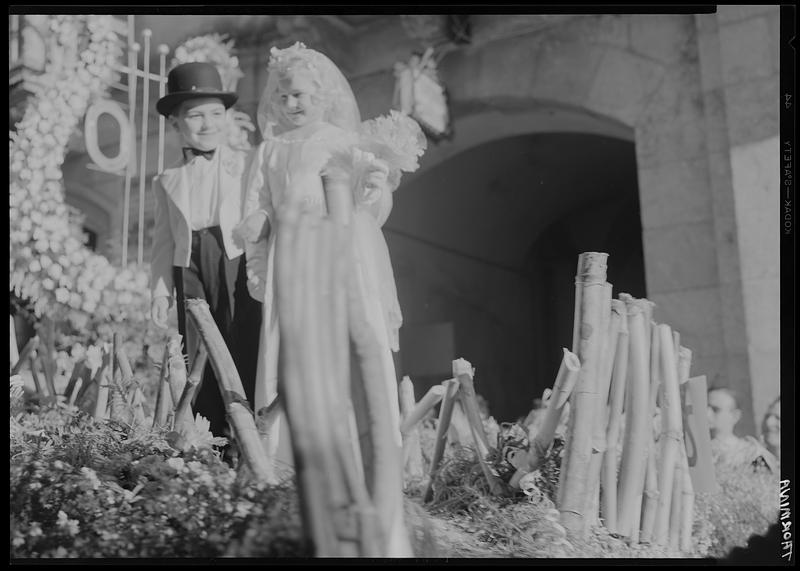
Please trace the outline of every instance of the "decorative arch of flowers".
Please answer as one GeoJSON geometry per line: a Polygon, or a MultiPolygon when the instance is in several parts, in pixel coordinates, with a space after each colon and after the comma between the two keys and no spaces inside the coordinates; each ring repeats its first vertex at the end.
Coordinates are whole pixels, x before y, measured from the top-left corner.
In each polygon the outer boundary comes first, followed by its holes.
{"type": "MultiPolygon", "coordinates": [[[[47,317],[57,323],[56,361],[59,375],[68,374],[77,359],[87,358],[94,368],[99,365],[100,346],[118,330],[128,342],[128,354],[132,362],[141,361],[144,349],[161,333],[153,330],[148,321],[149,303],[148,268],[131,264],[123,268],[114,266],[109,260],[86,247],[82,227],[83,215],[65,203],[65,186],[62,168],[70,138],[93,101],[104,96],[116,78],[115,64],[123,53],[121,39],[114,33],[111,15],[47,15],[49,46],[44,73],[38,77],[39,91],[30,97],[22,119],[9,134],[10,152],[10,294],[37,319],[47,317]]],[[[215,34],[189,40],[175,51],[176,61],[209,61],[216,64],[226,85],[233,89],[241,75],[236,57],[231,55],[234,43],[223,36],[215,34]]],[[[233,112],[231,118],[230,144],[240,148],[250,148],[246,130],[256,130],[245,113],[233,112]]]]}
{"type": "Polygon", "coordinates": [[[76,327],[85,326],[90,318],[140,321],[146,318],[147,302],[147,271],[134,265],[124,268],[114,267],[107,258],[93,252],[85,246],[79,217],[66,205],[62,167],[70,137],[92,101],[106,93],[115,76],[113,65],[122,53],[121,44],[112,27],[112,17],[105,15],[53,15],[48,17],[50,44],[45,72],[38,79],[41,89],[32,96],[15,132],[10,132],[10,290],[21,300],[26,302],[36,317],[45,315],[56,320],[71,319],[76,327]]]}
{"type": "Polygon", "coordinates": [[[107,15],[47,15],[49,46],[44,73],[38,79],[40,89],[30,97],[22,119],[10,135],[10,189],[9,212],[10,238],[10,295],[38,320],[48,318],[56,324],[57,376],[68,375],[76,359],[99,352],[98,342],[109,341],[112,333],[119,331],[127,341],[137,340],[129,355],[133,363],[139,360],[148,328],[149,294],[147,268],[131,264],[124,268],[114,266],[107,258],[92,251],[85,244],[81,212],[65,204],[65,186],[62,168],[70,138],[92,101],[104,95],[115,78],[114,64],[122,54],[122,46],[112,27],[112,17],[107,15]]]}

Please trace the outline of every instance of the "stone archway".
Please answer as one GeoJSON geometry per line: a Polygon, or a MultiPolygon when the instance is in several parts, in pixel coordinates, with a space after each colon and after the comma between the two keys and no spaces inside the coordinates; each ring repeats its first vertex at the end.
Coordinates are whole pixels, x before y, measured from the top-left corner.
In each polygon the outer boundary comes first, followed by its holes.
{"type": "MultiPolygon", "coordinates": [[[[440,167],[473,144],[495,140],[548,124],[549,118],[555,132],[562,122],[564,131],[597,133],[586,126],[593,119],[601,125],[600,133],[635,142],[635,161],[647,297],[656,303],[654,318],[679,330],[685,345],[693,350],[692,375],[706,374],[709,384],[735,387],[745,396],[742,432],[754,433],[749,334],[741,325],[748,323],[740,262],[741,254],[731,205],[741,201],[732,190],[726,105],[716,90],[729,67],[721,70],[713,52],[715,37],[710,23],[688,15],[640,16],[605,16],[576,18],[534,33],[495,35],[482,41],[478,33],[471,49],[449,54],[438,68],[451,97],[455,138],[430,149],[418,174],[404,182],[410,188],[417,178],[439,177],[441,184],[447,184],[440,167]],[[569,115],[583,119],[570,130],[569,115]],[[523,128],[525,115],[532,118],[523,128]]],[[[461,209],[455,207],[443,216],[459,218],[461,209]]],[[[398,194],[395,208],[400,213],[404,198],[398,194]]],[[[425,218],[424,204],[420,206],[417,218],[425,218]]]]}
{"type": "MultiPolygon", "coordinates": [[[[510,421],[528,412],[532,399],[553,383],[562,348],[571,346],[575,263],[581,250],[609,251],[621,262],[609,275],[623,291],[644,297],[644,270],[634,148],[630,140],[579,131],[579,116],[575,112],[562,131],[553,122],[546,128],[555,130],[488,139],[427,168],[399,188],[393,213],[383,230],[391,251],[405,322],[399,369],[424,385],[437,381],[433,372],[445,377],[449,358],[465,357],[477,368],[477,390],[488,399],[492,413],[500,420],[510,421]],[[432,345],[451,352],[425,377],[432,345]]],[[[476,118],[476,133],[487,136],[476,118]]],[[[588,117],[597,127],[602,121],[588,117]]]]}

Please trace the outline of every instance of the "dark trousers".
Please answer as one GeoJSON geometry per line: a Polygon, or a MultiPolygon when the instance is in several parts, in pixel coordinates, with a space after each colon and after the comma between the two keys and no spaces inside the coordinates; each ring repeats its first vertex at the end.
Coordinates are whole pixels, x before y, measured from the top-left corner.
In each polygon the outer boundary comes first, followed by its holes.
{"type": "MultiPolygon", "coordinates": [[[[187,327],[185,300],[193,298],[204,299],[234,361],[251,409],[254,402],[256,372],[261,319],[261,304],[250,296],[246,284],[246,263],[244,255],[232,260],[228,259],[225,253],[220,228],[216,226],[192,232],[190,267],[174,267],[174,281],[176,288],[179,333],[183,336],[183,350],[186,355],[189,349],[199,347],[199,334],[192,324],[187,327]]],[[[193,404],[193,412],[208,418],[212,434],[231,438],[227,425],[225,407],[218,381],[209,361],[204,370],[201,384],[193,404]]]]}

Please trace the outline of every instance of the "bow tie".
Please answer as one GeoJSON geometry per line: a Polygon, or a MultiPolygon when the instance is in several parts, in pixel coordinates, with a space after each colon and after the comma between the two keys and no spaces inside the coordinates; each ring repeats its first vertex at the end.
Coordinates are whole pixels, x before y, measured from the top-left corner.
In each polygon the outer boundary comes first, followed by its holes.
{"type": "Polygon", "coordinates": [[[183,154],[186,161],[190,161],[193,157],[197,156],[201,156],[210,161],[212,160],[214,154],[216,149],[205,151],[191,147],[183,147],[183,154]]]}

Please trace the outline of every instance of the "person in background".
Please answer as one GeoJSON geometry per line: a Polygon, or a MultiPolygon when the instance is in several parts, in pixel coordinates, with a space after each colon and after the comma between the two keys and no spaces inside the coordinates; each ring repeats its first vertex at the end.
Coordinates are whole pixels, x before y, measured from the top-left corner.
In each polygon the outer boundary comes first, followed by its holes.
{"type": "MultiPolygon", "coordinates": [[[[242,220],[244,182],[250,155],[227,146],[227,110],[238,100],[235,93],[223,91],[220,76],[215,66],[200,61],[178,65],[169,72],[167,83],[167,94],[156,102],[156,110],[166,118],[180,136],[184,154],[179,161],[154,177],[152,184],[155,197],[155,222],[151,266],[152,319],[156,327],[167,328],[168,310],[176,304],[179,332],[182,336],[184,353],[192,360],[200,342],[199,334],[186,318],[185,299],[204,299],[234,361],[250,405],[253,401],[261,311],[260,304],[249,295],[246,284],[246,264],[243,254],[243,245],[233,234],[233,227],[242,220]]],[[[210,360],[205,368],[192,410],[209,420],[211,433],[218,437],[227,436],[226,410],[210,360]]]]}
{"type": "Polygon", "coordinates": [[[776,460],[780,463],[781,414],[780,398],[778,396],[768,408],[762,423],[761,433],[763,443],[767,450],[775,456],[776,460]]]}
{"type": "Polygon", "coordinates": [[[711,388],[708,393],[708,417],[711,436],[711,445],[714,462],[716,466],[744,466],[765,467],[775,473],[778,463],[774,455],[765,448],[752,435],[742,438],[735,435],[734,430],[741,417],[738,394],[733,390],[728,388],[711,388]]]}

